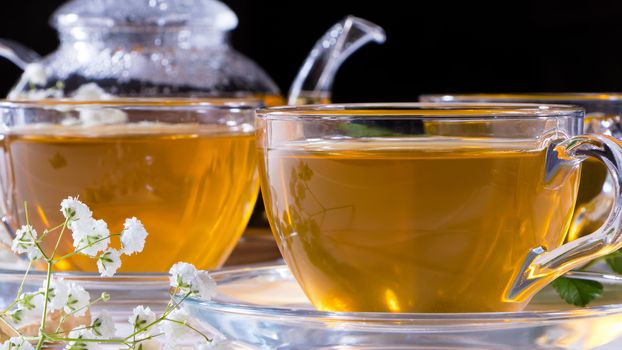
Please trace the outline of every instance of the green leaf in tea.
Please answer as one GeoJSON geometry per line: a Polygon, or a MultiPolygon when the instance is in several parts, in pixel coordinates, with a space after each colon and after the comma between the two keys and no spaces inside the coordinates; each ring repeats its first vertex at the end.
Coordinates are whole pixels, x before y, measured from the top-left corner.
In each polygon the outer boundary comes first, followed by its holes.
{"type": "Polygon", "coordinates": [[[345,132],[347,136],[354,137],[372,137],[391,136],[397,134],[390,130],[385,128],[354,123],[347,123],[339,126],[341,130],[345,132]]]}
{"type": "Polygon", "coordinates": [[[608,255],[604,258],[608,266],[615,272],[619,274],[622,274],[622,251],[619,250],[615,252],[608,255]]]}
{"type": "Polygon", "coordinates": [[[603,285],[600,283],[595,281],[565,277],[558,277],[552,284],[552,286],[557,292],[563,300],[570,304],[583,307],[592,301],[602,296],[603,290],[603,285]]]}

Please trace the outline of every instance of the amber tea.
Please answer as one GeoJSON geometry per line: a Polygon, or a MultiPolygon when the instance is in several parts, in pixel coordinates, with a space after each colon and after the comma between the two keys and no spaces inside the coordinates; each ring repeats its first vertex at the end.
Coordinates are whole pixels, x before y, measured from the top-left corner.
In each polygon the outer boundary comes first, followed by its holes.
{"type": "Polygon", "coordinates": [[[439,138],[423,142],[407,141],[392,142],[334,141],[296,143],[261,151],[260,172],[268,213],[283,255],[296,278],[316,308],[331,311],[450,312],[521,310],[529,297],[507,300],[503,297],[531,249],[541,246],[549,250],[560,246],[570,224],[577,192],[579,169],[568,162],[561,162],[552,149],[532,147],[516,140],[494,143],[472,140],[446,140],[439,138]]]}
{"type": "MultiPolygon", "coordinates": [[[[167,271],[172,264],[181,260],[191,262],[202,268],[215,268],[222,264],[240,236],[251,213],[258,189],[256,170],[255,139],[252,133],[233,133],[223,126],[184,124],[137,123],[86,128],[66,126],[27,126],[5,135],[3,142],[4,155],[3,168],[4,181],[9,184],[8,201],[12,222],[21,224],[24,217],[23,202],[27,200],[30,208],[30,218],[37,227],[48,227],[62,221],[58,206],[59,201],[69,195],[77,196],[91,207],[96,217],[107,220],[111,232],[120,232],[124,218],[129,215],[139,217],[150,234],[143,254],[125,257],[122,271],[167,271]]],[[[78,256],[69,260],[65,270],[97,271],[93,260],[78,256]]],[[[61,254],[73,250],[71,237],[69,233],[62,241],[61,254]]]]}

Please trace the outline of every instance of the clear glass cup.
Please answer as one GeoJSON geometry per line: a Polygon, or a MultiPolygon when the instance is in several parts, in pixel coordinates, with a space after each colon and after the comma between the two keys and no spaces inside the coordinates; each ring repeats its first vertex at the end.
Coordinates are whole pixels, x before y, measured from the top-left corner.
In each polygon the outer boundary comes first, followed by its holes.
{"type": "MultiPolygon", "coordinates": [[[[622,93],[512,93],[508,94],[452,94],[424,95],[419,98],[424,102],[460,103],[469,102],[512,103],[550,103],[576,105],[585,108],[584,131],[590,133],[595,132],[610,135],[620,140],[622,139],[622,93]]],[[[602,226],[612,206],[614,194],[610,183],[607,179],[607,170],[600,162],[590,159],[583,163],[578,198],[572,225],[567,238],[570,241],[587,234],[602,226]]]]}
{"type": "Polygon", "coordinates": [[[260,178],[268,217],[284,258],[298,282],[316,308],[323,311],[390,312],[472,312],[521,310],[538,290],[563,273],[622,246],[620,184],[622,149],[614,138],[600,134],[582,135],[584,110],[574,106],[521,104],[354,104],[271,108],[258,111],[257,126],[260,178]],[[593,157],[606,164],[614,180],[615,204],[605,226],[591,234],[567,244],[562,244],[571,220],[576,199],[581,161],[593,157]]]}
{"type": "MultiPolygon", "coordinates": [[[[0,159],[0,174],[5,221],[12,230],[25,223],[25,201],[28,205],[30,223],[40,231],[63,222],[59,205],[61,200],[69,196],[77,196],[91,208],[96,219],[105,219],[112,234],[121,232],[125,218],[134,216],[140,219],[150,234],[143,253],[126,257],[121,271],[166,272],[173,263],[184,260],[203,268],[218,268],[224,263],[246,226],[258,193],[255,144],[254,111],[259,103],[252,101],[211,99],[205,100],[175,99],[129,99],[109,101],[81,101],[47,100],[35,102],[0,102],[3,155],[0,159]]],[[[98,271],[93,260],[82,256],[74,256],[59,268],[65,270],[98,271]]],[[[71,233],[62,236],[58,254],[73,252],[71,233]]],[[[57,231],[45,240],[52,245],[57,231]]]]}

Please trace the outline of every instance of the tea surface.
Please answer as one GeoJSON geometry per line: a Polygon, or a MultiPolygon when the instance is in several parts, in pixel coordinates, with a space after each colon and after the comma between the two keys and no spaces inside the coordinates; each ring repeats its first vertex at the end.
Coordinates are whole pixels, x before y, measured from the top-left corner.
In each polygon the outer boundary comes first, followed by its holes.
{"type": "MultiPolygon", "coordinates": [[[[95,217],[107,220],[111,232],[120,233],[125,217],[137,216],[150,234],[143,253],[124,258],[121,271],[167,271],[173,263],[184,260],[203,268],[215,268],[222,264],[240,236],[252,211],[258,189],[254,135],[247,133],[231,133],[224,127],[207,126],[188,124],[166,125],[158,124],[130,124],[89,128],[55,126],[23,129],[5,136],[4,143],[3,180],[10,184],[7,200],[13,224],[24,224],[23,202],[28,200],[31,222],[37,227],[49,227],[63,221],[58,208],[60,201],[70,195],[77,196],[92,208],[95,217]]],[[[97,270],[94,260],[79,256],[69,260],[64,270],[97,270]]],[[[70,231],[62,241],[60,255],[73,250],[70,231]]]]}
{"type": "Polygon", "coordinates": [[[282,253],[293,273],[315,306],[320,310],[341,311],[449,312],[520,310],[528,300],[526,296],[512,301],[504,299],[505,292],[530,250],[541,245],[549,250],[560,245],[569,226],[576,197],[579,171],[569,163],[558,160],[554,151],[541,150],[523,151],[520,144],[499,146],[475,142],[469,145],[441,141],[428,143],[408,141],[382,144],[378,142],[332,141],[304,144],[294,144],[260,153],[262,187],[269,217],[282,253]]]}

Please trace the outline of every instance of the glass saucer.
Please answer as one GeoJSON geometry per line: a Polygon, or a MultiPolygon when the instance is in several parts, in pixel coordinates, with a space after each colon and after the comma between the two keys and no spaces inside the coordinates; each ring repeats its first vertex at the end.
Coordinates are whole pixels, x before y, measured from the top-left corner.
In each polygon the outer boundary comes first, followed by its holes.
{"type": "MultiPolygon", "coordinates": [[[[168,274],[160,273],[145,273],[119,274],[110,278],[102,278],[99,274],[84,272],[73,272],[69,273],[55,273],[54,277],[78,283],[90,293],[92,299],[98,298],[104,291],[110,295],[110,301],[96,303],[91,307],[91,311],[96,314],[103,310],[108,311],[115,321],[126,322],[134,307],[138,305],[149,307],[157,313],[163,311],[170,299],[168,274]]],[[[9,305],[14,299],[18,290],[23,277],[24,270],[0,270],[0,310],[9,305]]],[[[42,287],[45,277],[45,273],[40,271],[32,271],[24,283],[23,292],[30,292],[35,291],[42,287]]]]}
{"type": "Polygon", "coordinates": [[[212,273],[218,284],[218,295],[208,302],[198,299],[188,299],[186,306],[192,315],[200,324],[249,349],[497,349],[621,349],[618,338],[622,337],[622,277],[593,273],[574,273],[575,277],[599,281],[605,285],[605,295],[590,307],[580,308],[564,304],[552,289],[546,288],[536,296],[525,312],[493,313],[435,314],[347,313],[319,312],[312,307],[285,265],[231,269],[212,273]]]}
{"type": "MultiPolygon", "coordinates": [[[[134,307],[141,305],[148,307],[158,315],[163,313],[170,299],[169,275],[165,273],[143,273],[119,274],[109,278],[102,278],[97,273],[79,272],[66,272],[62,273],[55,273],[55,277],[77,283],[90,293],[92,299],[98,298],[104,291],[110,295],[110,300],[106,302],[99,302],[90,307],[91,315],[98,315],[104,310],[112,316],[117,331],[115,336],[122,337],[131,334],[133,330],[128,321],[134,307]]],[[[0,269],[0,310],[2,310],[13,302],[23,277],[24,271],[0,269]]],[[[30,273],[24,284],[24,292],[30,292],[38,290],[42,285],[45,278],[45,272],[35,271],[30,273]]],[[[201,338],[194,334],[189,334],[179,342],[175,349],[184,350],[193,350],[197,348],[196,344],[201,338]]],[[[98,349],[119,349],[119,344],[98,345],[98,349]]],[[[64,348],[62,343],[45,348],[52,350],[60,350],[64,348]]],[[[245,348],[232,342],[230,349],[235,350],[244,350],[245,348]]]]}

